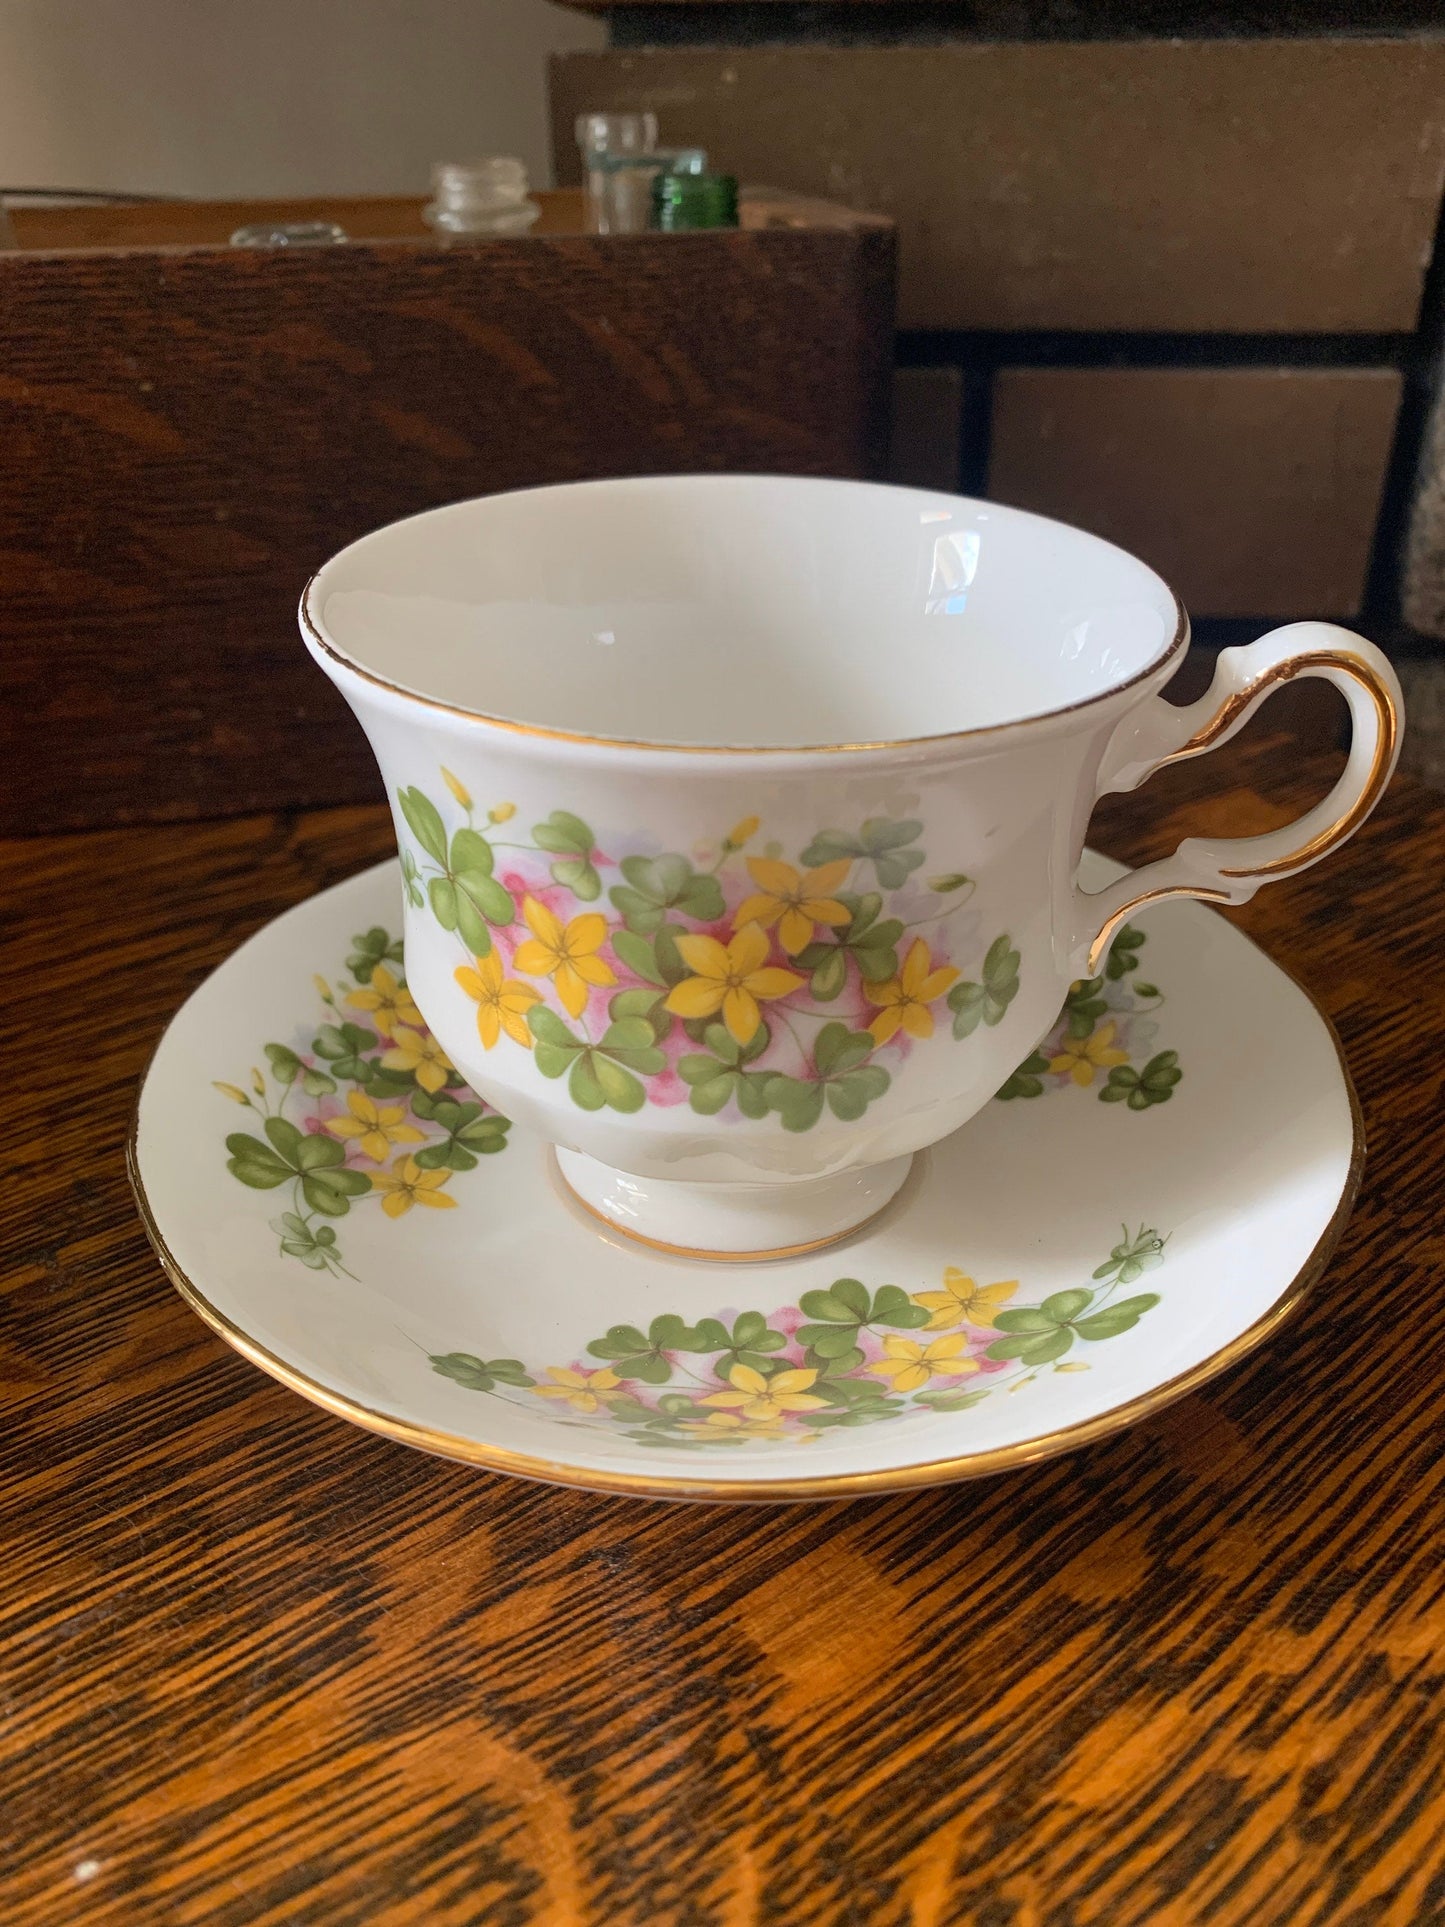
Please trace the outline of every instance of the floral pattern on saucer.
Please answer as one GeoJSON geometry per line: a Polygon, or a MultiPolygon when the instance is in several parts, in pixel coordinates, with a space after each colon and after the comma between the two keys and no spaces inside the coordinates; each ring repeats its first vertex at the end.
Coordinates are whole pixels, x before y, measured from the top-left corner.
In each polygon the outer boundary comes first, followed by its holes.
{"type": "Polygon", "coordinates": [[[995,1094],[999,1099],[1032,1098],[1070,1086],[1094,1088],[1100,1101],[1141,1111],[1169,1101],[1184,1075],[1177,1050],[1151,1051],[1159,1030],[1153,1018],[1167,999],[1157,986],[1134,977],[1147,936],[1141,929],[1126,925],[1116,937],[1102,976],[1074,982],[1053,1030],[995,1094]]]}
{"type": "Polygon", "coordinates": [[[1054,1292],[1037,1304],[1015,1303],[1019,1280],[980,1283],[957,1267],[944,1270],[940,1289],[915,1292],[843,1277],[770,1314],[733,1308],[690,1325],[677,1314],[660,1314],[648,1326],[614,1325],[571,1364],[535,1369],[514,1358],[489,1359],[463,1352],[431,1355],[433,1370],[464,1387],[520,1405],[537,1398],[568,1410],[574,1425],[619,1430],[640,1444],[701,1449],[760,1441],[808,1443],[825,1430],[898,1419],[913,1411],[956,1412],[1035,1382],[1041,1373],[1089,1370],[1084,1351],[1130,1330],[1161,1300],[1156,1292],[1115,1295],[1163,1262],[1168,1238],[1143,1225],[1127,1230],[1086,1284],[1054,1292]]]}
{"type": "Polygon", "coordinates": [[[376,1200],[388,1218],[401,1218],[414,1207],[453,1209],[458,1200],[447,1187],[453,1174],[473,1170],[481,1157],[504,1150],[511,1123],[471,1094],[424,1023],[402,976],[402,942],[378,924],[353,938],[346,971],[335,988],[319,974],[312,979],[325,1015],[300,1031],[291,1044],[269,1042],[262,1047],[270,1075],[253,1065],[248,1089],[225,1081],[214,1085],[225,1097],[254,1113],[261,1134],[235,1131],[226,1137],[227,1168],[240,1182],[256,1190],[290,1190],[290,1208],[271,1222],[282,1251],[315,1271],[346,1272],[335,1225],[355,1206],[376,1200]]]}

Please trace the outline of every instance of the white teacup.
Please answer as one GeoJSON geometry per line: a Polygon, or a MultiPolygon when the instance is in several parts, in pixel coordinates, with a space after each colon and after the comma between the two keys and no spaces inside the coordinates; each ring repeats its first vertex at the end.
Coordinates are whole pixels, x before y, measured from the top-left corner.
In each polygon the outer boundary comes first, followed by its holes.
{"type": "Polygon", "coordinates": [[[722,476],[596,481],[467,501],[384,528],[341,551],[307,585],[300,614],[307,645],[362,720],[392,799],[407,885],[406,968],[413,997],[452,1063],[490,1103],[551,1141],[576,1197],[622,1232],[693,1254],[736,1258],[809,1249],[853,1230],[899,1191],[913,1154],[969,1120],[1050,1028],[1073,980],[1095,973],[1128,915],[1172,895],[1240,905],[1264,882],[1309,866],[1349,836],[1376,804],[1396,759],[1400,690],[1386,658],[1366,640],[1324,622],[1295,623],[1222,655],[1209,695],[1184,709],[1158,697],[1187,648],[1188,618],[1165,582],[1128,553],[1072,528],[990,503],[862,483],[722,476]],[[1076,880],[1094,801],[1226,740],[1282,681],[1319,675],[1344,692],[1354,724],[1348,766],[1328,798],[1290,828],[1244,839],[1198,839],[1092,896],[1076,880]]]}

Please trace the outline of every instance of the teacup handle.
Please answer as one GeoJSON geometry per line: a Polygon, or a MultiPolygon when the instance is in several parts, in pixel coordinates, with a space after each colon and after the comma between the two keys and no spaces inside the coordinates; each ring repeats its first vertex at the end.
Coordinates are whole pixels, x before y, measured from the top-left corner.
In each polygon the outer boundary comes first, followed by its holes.
{"type": "Polygon", "coordinates": [[[1076,891],[1078,921],[1072,967],[1084,976],[1096,976],[1119,929],[1137,910],[1179,896],[1235,905],[1246,903],[1263,883],[1296,873],[1323,858],[1351,836],[1378,803],[1397,760],[1402,709],[1400,685],[1386,656],[1367,640],[1330,623],[1307,621],[1282,626],[1249,645],[1222,650],[1209,691],[1193,704],[1179,708],[1156,696],[1125,717],[1108,746],[1100,768],[1097,795],[1133,790],[1168,764],[1205,753],[1232,738],[1273,691],[1297,677],[1316,676],[1338,687],[1349,705],[1352,730],[1347,766],[1327,797],[1286,828],[1249,837],[1185,839],[1171,856],[1136,869],[1095,895],[1076,891]]]}

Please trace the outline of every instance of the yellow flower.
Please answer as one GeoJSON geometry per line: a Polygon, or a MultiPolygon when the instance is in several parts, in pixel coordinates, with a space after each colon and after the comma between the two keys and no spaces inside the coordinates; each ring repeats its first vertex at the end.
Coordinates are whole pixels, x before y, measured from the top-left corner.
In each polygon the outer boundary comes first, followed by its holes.
{"type": "Polygon", "coordinates": [[[892,1389],[899,1394],[923,1388],[933,1376],[957,1377],[976,1372],[979,1368],[976,1360],[964,1354],[966,1341],[962,1334],[940,1337],[925,1344],[897,1335],[889,1335],[882,1340],[885,1357],[868,1366],[868,1370],[892,1379],[892,1389]]]}
{"type": "Polygon", "coordinates": [[[548,1367],[548,1375],[555,1382],[549,1385],[534,1386],[537,1396],[564,1400],[574,1411],[590,1414],[599,1410],[603,1400],[598,1396],[621,1388],[621,1380],[610,1367],[591,1371],[583,1371],[562,1367],[548,1367]]]}
{"type": "Polygon", "coordinates": [[[608,986],[617,982],[613,969],[596,954],[608,935],[605,919],[595,911],[573,917],[565,926],[551,910],[529,894],[523,902],[523,917],[534,936],[518,945],[513,960],[516,968],[532,976],[553,976],[562,1004],[574,1018],[580,1017],[588,999],[588,986],[608,986]]]}
{"type": "Polygon", "coordinates": [[[382,1195],[382,1209],[389,1216],[395,1218],[405,1214],[414,1204],[435,1208],[455,1208],[456,1199],[442,1190],[450,1175],[446,1169],[422,1170],[412,1156],[408,1156],[389,1172],[376,1172],[371,1179],[373,1188],[382,1195]]]}
{"type": "Polygon", "coordinates": [[[747,843],[760,827],[760,818],[756,815],[750,815],[739,821],[729,832],[725,840],[725,847],[736,850],[747,843]]]}
{"type": "Polygon", "coordinates": [[[322,1001],[329,1005],[334,1002],[333,992],[327,980],[319,974],[313,974],[313,983],[322,1001]]]}
{"type": "Polygon", "coordinates": [[[449,791],[464,810],[470,811],[472,807],[471,795],[457,777],[443,765],[440,772],[449,791]]]}
{"type": "Polygon", "coordinates": [[[344,1140],[356,1140],[363,1154],[378,1164],[385,1162],[392,1144],[424,1142],[424,1133],[406,1121],[406,1107],[401,1105],[380,1106],[364,1092],[354,1091],[347,1096],[348,1116],[339,1116],[328,1120],[325,1127],[331,1135],[344,1140]]]}
{"type": "Polygon", "coordinates": [[[783,861],[767,858],[748,858],[747,869],[760,890],[740,905],[734,920],[736,928],[756,921],[766,930],[778,923],[780,940],[786,953],[794,956],[812,940],[816,923],[837,927],[849,923],[851,913],[833,894],[845,884],[852,859],[842,859],[802,873],[783,861]]]}
{"type": "Polygon", "coordinates": [[[213,1087],[238,1104],[249,1107],[252,1101],[242,1090],[230,1083],[213,1081],[213,1087]]]}
{"type": "Polygon", "coordinates": [[[1078,1086],[1087,1087],[1092,1084],[1096,1071],[1127,1063],[1130,1055],[1112,1044],[1117,1029],[1114,1021],[1101,1026],[1090,1036],[1082,1040],[1066,1039],[1059,1054],[1050,1060],[1048,1068],[1051,1073],[1067,1073],[1078,1086]]]}
{"type": "Polygon", "coordinates": [[[888,1042],[901,1027],[913,1038],[924,1039],[932,1035],[934,1027],[933,1015],[927,1006],[941,996],[960,975],[951,965],[931,970],[929,949],[923,939],[916,939],[911,946],[898,976],[878,984],[865,983],[864,989],[869,1001],[880,1007],[868,1027],[879,1046],[888,1042]]]}
{"type": "Polygon", "coordinates": [[[707,1018],[721,1011],[727,1029],[740,1046],[751,1042],[762,1022],[758,1003],[784,997],[804,983],[804,977],[792,971],[764,965],[771,945],[759,924],[749,923],[736,932],[726,947],[711,935],[687,934],[677,936],[677,948],[694,975],[681,981],[669,993],[664,1008],[684,1018],[707,1018]]]}
{"type": "Polygon", "coordinates": [[[494,824],[502,824],[512,819],[516,813],[516,805],[511,802],[504,802],[492,807],[488,813],[489,820],[494,824]]]}
{"type": "Polygon", "coordinates": [[[998,1309],[1014,1295],[1018,1287],[1018,1280],[979,1286],[956,1267],[947,1267],[943,1273],[944,1290],[913,1294],[914,1302],[932,1312],[926,1330],[947,1329],[964,1322],[980,1327],[993,1328],[998,1309]]]}
{"type": "Polygon", "coordinates": [[[264,1095],[265,1089],[264,1079],[259,1069],[253,1066],[251,1074],[252,1087],[257,1095],[264,1095]]]}
{"type": "Polygon", "coordinates": [[[414,1073],[417,1083],[433,1096],[444,1087],[454,1068],[437,1041],[429,1033],[398,1027],[393,1040],[393,1047],[383,1054],[381,1061],[384,1068],[414,1073]]]}
{"type": "Polygon", "coordinates": [[[784,1413],[798,1413],[823,1407],[827,1401],[809,1390],[818,1377],[817,1370],[790,1368],[766,1377],[754,1368],[736,1362],[729,1373],[730,1389],[706,1395],[699,1404],[739,1411],[744,1421],[759,1422],[779,1420],[784,1413]]]}
{"type": "Polygon", "coordinates": [[[373,968],[370,986],[350,992],[346,999],[347,1006],[367,1012],[382,1035],[391,1038],[399,1025],[420,1030],[424,1027],[424,1021],[406,986],[382,965],[373,968]]]}
{"type": "Polygon", "coordinates": [[[703,1419],[687,1419],[679,1421],[679,1428],[703,1440],[716,1441],[720,1439],[735,1441],[757,1438],[777,1439],[788,1436],[782,1415],[764,1419],[746,1419],[737,1412],[717,1410],[711,1412],[703,1419]]]}
{"type": "Polygon", "coordinates": [[[485,958],[477,959],[475,967],[458,967],[454,973],[455,979],[464,992],[478,1004],[477,1019],[478,1032],[485,1048],[489,1050],[495,1046],[503,1029],[510,1038],[528,1048],[532,1047],[532,1038],[525,1019],[525,1012],[540,1000],[540,992],[516,979],[504,979],[500,957],[495,949],[485,958]]]}

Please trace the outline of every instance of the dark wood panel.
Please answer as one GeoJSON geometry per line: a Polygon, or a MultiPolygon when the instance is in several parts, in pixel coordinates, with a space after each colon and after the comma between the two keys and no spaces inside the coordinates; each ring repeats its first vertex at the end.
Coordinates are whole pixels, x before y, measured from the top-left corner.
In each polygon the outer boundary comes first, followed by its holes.
{"type": "Polygon", "coordinates": [[[270,254],[220,248],[0,256],[0,768],[0,830],[20,831],[358,799],[379,794],[361,732],[299,645],[294,612],[304,580],[337,547],[385,521],[450,499],[540,483],[641,472],[756,470],[858,476],[880,473],[886,457],[893,290],[892,232],[885,223],[773,201],[752,212],[763,225],[731,233],[613,237],[557,236],[436,246],[400,242],[270,254]]]}
{"type": "MultiPolygon", "coordinates": [[[[1445,1916],[1445,1483],[1439,1187],[1445,1066],[1445,802],[1403,782],[1340,859],[1262,894],[1238,919],[1301,976],[1339,1024],[1364,1104],[1372,1148],[1358,1209],[1331,1267],[1296,1323],[1236,1372],[1107,1444],[991,1483],[828,1508],[690,1510],[527,1487],[406,1452],[306,1406],[226,1351],[173,1296],[146,1247],[122,1174],[121,1150],[136,1078],[165,1019],[201,976],[264,920],[391,846],[383,811],[354,809],[39,839],[0,846],[12,1068],[0,1227],[0,1672],[1,1908],[7,1927],[1016,1927],[1418,1927],[1445,1916]]],[[[1189,828],[1264,828],[1320,793],[1330,770],[1254,736],[1109,806],[1103,840],[1131,855],[1159,854],[1189,828]]]]}
{"type": "Polygon", "coordinates": [[[1362,604],[1402,386],[1394,370],[1005,368],[995,377],[988,492],[997,499],[1081,525],[1136,552],[1166,577],[1195,616],[1352,617],[1362,604]]]}
{"type": "Polygon", "coordinates": [[[553,152],[560,180],[579,178],[572,122],[579,111],[653,109],[666,143],[705,145],[717,164],[747,178],[825,194],[888,214],[900,225],[900,326],[907,328],[1271,331],[1380,331],[1413,329],[1440,201],[1445,154],[1445,41],[1401,38],[1078,42],[618,49],[555,55],[552,66],[553,152]]]}

